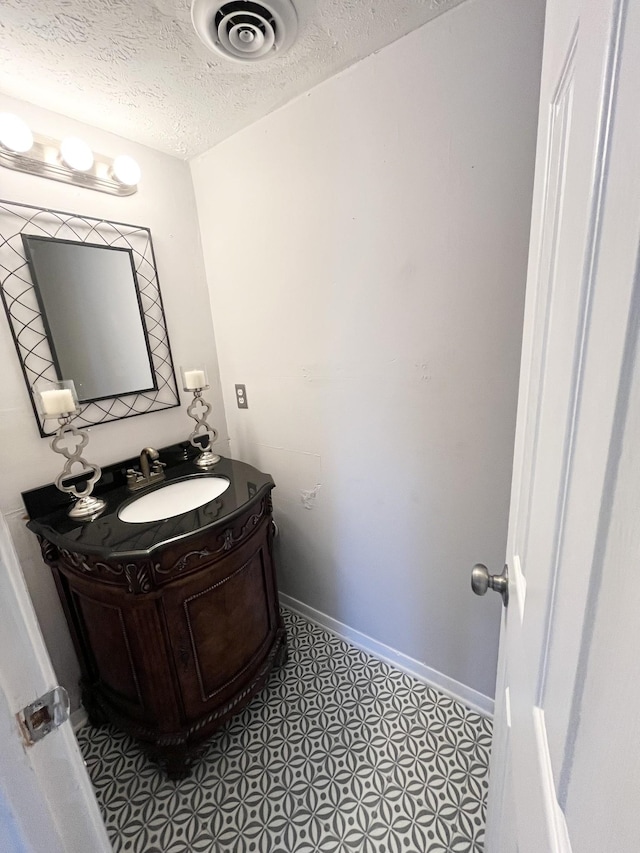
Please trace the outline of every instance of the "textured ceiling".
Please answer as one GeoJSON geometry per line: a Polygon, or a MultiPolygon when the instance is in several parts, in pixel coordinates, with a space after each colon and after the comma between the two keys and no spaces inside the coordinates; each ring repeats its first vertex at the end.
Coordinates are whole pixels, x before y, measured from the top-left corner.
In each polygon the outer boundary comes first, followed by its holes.
{"type": "Polygon", "coordinates": [[[205,48],[191,27],[190,0],[0,0],[0,92],[37,104],[177,156],[190,157],[200,153],[327,78],[463,1],[459,0],[294,0],[299,22],[297,41],[287,54],[264,62],[241,64],[218,57],[205,48]]]}

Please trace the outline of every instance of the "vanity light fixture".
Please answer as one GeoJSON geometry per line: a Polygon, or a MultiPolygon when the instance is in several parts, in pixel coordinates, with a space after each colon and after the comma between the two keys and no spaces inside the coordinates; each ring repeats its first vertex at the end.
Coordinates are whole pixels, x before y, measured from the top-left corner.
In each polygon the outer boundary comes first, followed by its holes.
{"type": "Polygon", "coordinates": [[[37,402],[40,413],[44,418],[58,418],[59,428],[50,443],[51,449],[67,458],[63,468],[55,482],[56,487],[61,491],[75,498],[75,502],[69,510],[68,514],[72,519],[91,520],[99,515],[105,507],[104,501],[92,495],[94,484],[100,479],[102,472],[98,465],[89,463],[82,457],[82,451],[89,441],[88,430],[73,427],[72,419],[80,410],[74,383],[68,379],[55,382],[48,382],[35,388],[37,402]],[[81,477],[85,487],[79,488],[77,483],[73,482],[74,477],[81,477]],[[71,469],[75,463],[81,465],[80,470],[75,476],[71,469]]]}
{"type": "Polygon", "coordinates": [[[0,112],[0,145],[8,151],[21,154],[27,152],[32,148],[34,141],[32,132],[26,123],[19,117],[10,113],[0,112]]]}
{"type": "Polygon", "coordinates": [[[220,461],[220,456],[213,453],[210,446],[217,439],[218,433],[207,422],[206,418],[212,412],[212,407],[202,396],[202,392],[210,387],[208,383],[206,372],[203,368],[187,369],[180,367],[183,390],[193,393],[193,399],[187,409],[187,414],[196,422],[196,426],[189,437],[190,444],[203,452],[194,460],[198,467],[209,468],[220,461]]]}
{"type": "Polygon", "coordinates": [[[118,196],[126,196],[135,193],[141,177],[140,167],[133,158],[127,155],[119,155],[114,159],[92,151],[87,143],[77,137],[67,137],[61,141],[47,136],[32,132],[23,120],[12,114],[0,112],[0,165],[15,170],[118,196]]]}

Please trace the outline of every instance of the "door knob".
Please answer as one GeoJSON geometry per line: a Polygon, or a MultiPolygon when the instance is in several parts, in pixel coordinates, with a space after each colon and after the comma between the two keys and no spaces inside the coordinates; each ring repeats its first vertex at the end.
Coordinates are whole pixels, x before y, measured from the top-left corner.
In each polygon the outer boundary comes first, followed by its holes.
{"type": "Polygon", "coordinates": [[[509,594],[508,584],[509,578],[507,564],[500,575],[490,575],[486,566],[482,564],[477,564],[472,568],[471,582],[471,586],[474,593],[481,596],[485,594],[489,587],[499,593],[502,597],[504,606],[508,606],[509,594]]]}

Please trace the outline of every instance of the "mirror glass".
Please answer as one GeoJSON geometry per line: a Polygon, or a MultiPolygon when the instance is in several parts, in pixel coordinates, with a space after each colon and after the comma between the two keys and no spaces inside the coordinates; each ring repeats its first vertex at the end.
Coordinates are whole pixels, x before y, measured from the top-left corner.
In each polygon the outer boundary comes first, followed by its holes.
{"type": "Polygon", "coordinates": [[[131,250],[22,234],[22,238],[59,378],[74,380],[79,402],[87,402],[120,395],[152,390],[156,387],[143,322],[142,312],[131,250]]]}

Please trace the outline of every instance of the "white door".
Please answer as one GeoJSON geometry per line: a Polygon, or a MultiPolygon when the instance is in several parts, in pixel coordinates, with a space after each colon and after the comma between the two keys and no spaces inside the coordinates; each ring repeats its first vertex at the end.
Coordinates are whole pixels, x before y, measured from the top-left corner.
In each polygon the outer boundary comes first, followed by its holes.
{"type": "Polygon", "coordinates": [[[15,714],[56,685],[54,672],[45,647],[4,518],[0,514],[0,645],[2,649],[0,673],[0,850],[4,853],[109,853],[111,849],[86,769],[69,721],[32,746],[24,747],[15,714]]]}
{"type": "Polygon", "coordinates": [[[640,827],[635,817],[640,794],[640,748],[635,717],[640,694],[640,619],[628,608],[639,601],[633,576],[640,552],[640,432],[637,427],[640,373],[636,366],[636,339],[638,332],[638,250],[640,243],[640,3],[635,0],[548,0],[547,7],[522,363],[507,555],[510,600],[503,613],[486,841],[486,853],[584,853],[626,853],[640,849],[640,827]]]}

